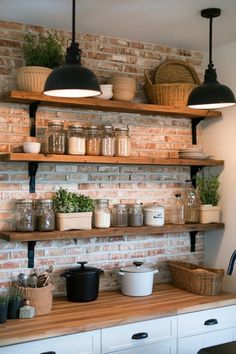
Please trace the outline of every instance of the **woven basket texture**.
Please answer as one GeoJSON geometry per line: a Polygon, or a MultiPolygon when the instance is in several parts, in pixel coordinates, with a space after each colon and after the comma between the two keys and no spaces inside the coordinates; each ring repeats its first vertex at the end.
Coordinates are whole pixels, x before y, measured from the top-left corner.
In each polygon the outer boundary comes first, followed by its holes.
{"type": "Polygon", "coordinates": [[[45,83],[48,77],[52,70],[52,69],[42,67],[34,66],[25,66],[27,67],[22,67],[18,69],[16,80],[17,82],[17,86],[18,90],[23,91],[31,92],[35,92],[39,93],[43,92],[45,83]]]}
{"type": "Polygon", "coordinates": [[[200,267],[194,264],[185,262],[175,261],[168,261],[167,263],[169,267],[172,279],[173,284],[175,287],[183,289],[195,294],[202,295],[217,295],[221,290],[224,273],[224,269],[217,269],[200,267]]]}
{"type": "Polygon", "coordinates": [[[194,68],[188,64],[182,61],[174,60],[176,61],[170,60],[166,60],[161,64],[157,67],[155,77],[154,83],[156,84],[171,83],[185,83],[200,84],[200,82],[196,72],[194,68]]]}
{"type": "Polygon", "coordinates": [[[51,311],[52,307],[52,288],[51,284],[46,285],[48,286],[37,288],[23,287],[19,287],[19,288],[24,299],[29,300],[30,305],[35,307],[36,316],[48,314],[51,311]]]}

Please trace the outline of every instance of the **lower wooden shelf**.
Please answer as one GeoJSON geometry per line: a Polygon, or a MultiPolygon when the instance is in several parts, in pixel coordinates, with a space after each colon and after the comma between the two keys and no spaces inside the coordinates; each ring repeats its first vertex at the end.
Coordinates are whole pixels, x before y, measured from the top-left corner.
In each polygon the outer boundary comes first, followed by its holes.
{"type": "Polygon", "coordinates": [[[32,232],[1,231],[0,232],[0,237],[9,241],[47,241],[51,240],[85,238],[100,237],[114,237],[121,236],[142,235],[149,234],[155,235],[167,233],[172,233],[193,232],[213,230],[220,229],[224,229],[224,223],[212,223],[210,224],[189,224],[179,225],[167,224],[161,227],[152,227],[148,226],[136,227],[129,227],[119,228],[111,227],[107,229],[78,230],[61,231],[39,232],[38,231],[32,232]]]}

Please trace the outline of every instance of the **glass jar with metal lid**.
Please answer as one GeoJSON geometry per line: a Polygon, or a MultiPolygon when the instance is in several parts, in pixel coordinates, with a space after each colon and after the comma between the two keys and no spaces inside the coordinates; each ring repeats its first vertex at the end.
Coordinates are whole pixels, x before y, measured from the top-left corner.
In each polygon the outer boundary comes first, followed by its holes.
{"type": "Polygon", "coordinates": [[[143,225],[143,215],[142,204],[137,203],[129,206],[129,226],[138,227],[143,225]]]}
{"type": "Polygon", "coordinates": [[[130,156],[131,145],[128,128],[116,128],[115,131],[115,156],[126,157],[130,156]]]}
{"type": "Polygon", "coordinates": [[[35,230],[35,213],[32,200],[25,199],[21,199],[16,201],[16,230],[22,232],[31,232],[35,230]]]}
{"type": "Polygon", "coordinates": [[[100,155],[100,137],[99,130],[97,126],[91,126],[87,128],[86,129],[86,154],[89,155],[97,156],[100,155]]]}
{"type": "Polygon", "coordinates": [[[115,141],[114,136],[113,126],[108,125],[104,125],[106,126],[103,126],[101,136],[101,155],[106,156],[114,156],[115,141]]]}
{"type": "Polygon", "coordinates": [[[127,227],[128,225],[128,209],[126,205],[122,204],[114,204],[112,210],[112,225],[116,227],[127,227]]]}
{"type": "Polygon", "coordinates": [[[48,136],[47,141],[48,139],[47,149],[47,153],[56,154],[64,154],[65,152],[65,135],[63,127],[63,122],[55,121],[50,121],[48,124],[48,136]]]}
{"type": "Polygon", "coordinates": [[[67,149],[68,154],[79,155],[85,155],[86,147],[86,140],[84,131],[83,127],[77,124],[72,124],[74,125],[69,125],[68,129],[67,149]]]}
{"type": "Polygon", "coordinates": [[[94,226],[97,228],[109,228],[110,226],[110,219],[111,219],[109,207],[109,201],[106,199],[97,199],[96,202],[94,213],[94,226]]]}
{"type": "Polygon", "coordinates": [[[53,201],[50,199],[38,199],[36,205],[36,217],[37,223],[36,221],[38,231],[51,231],[55,230],[55,213],[53,207],[53,201]]]}

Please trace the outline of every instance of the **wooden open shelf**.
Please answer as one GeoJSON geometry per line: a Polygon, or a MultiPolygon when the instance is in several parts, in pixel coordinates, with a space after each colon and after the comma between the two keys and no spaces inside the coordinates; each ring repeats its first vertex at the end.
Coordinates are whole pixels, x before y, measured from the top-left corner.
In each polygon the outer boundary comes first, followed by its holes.
{"type": "Polygon", "coordinates": [[[2,153],[0,156],[0,161],[12,162],[23,161],[28,162],[32,161],[36,162],[61,163],[79,163],[102,164],[131,164],[148,165],[152,165],[191,166],[214,166],[223,165],[225,161],[221,160],[205,159],[206,160],[192,159],[166,159],[143,157],[115,157],[93,156],[60,155],[46,154],[38,154],[16,153],[2,153]]]}
{"type": "Polygon", "coordinates": [[[89,238],[95,237],[97,238],[106,237],[110,237],[138,235],[155,235],[169,233],[178,233],[198,231],[206,231],[220,229],[224,229],[224,223],[212,223],[210,224],[189,224],[179,225],[167,224],[161,227],[152,227],[148,226],[136,227],[127,227],[119,228],[111,227],[107,229],[76,230],[62,231],[40,232],[36,231],[32,232],[0,231],[0,237],[9,241],[42,241],[57,240],[66,239],[89,238]]]}
{"type": "Polygon", "coordinates": [[[222,116],[220,111],[191,109],[187,107],[177,107],[147,104],[108,100],[104,100],[96,98],[66,98],[52,97],[37,93],[20,91],[10,91],[3,95],[2,98],[3,102],[29,104],[35,102],[39,102],[44,105],[53,106],[76,107],[80,109],[85,109],[99,111],[114,112],[133,113],[147,115],[165,115],[177,117],[195,119],[193,118],[209,117],[214,118],[222,116]]]}

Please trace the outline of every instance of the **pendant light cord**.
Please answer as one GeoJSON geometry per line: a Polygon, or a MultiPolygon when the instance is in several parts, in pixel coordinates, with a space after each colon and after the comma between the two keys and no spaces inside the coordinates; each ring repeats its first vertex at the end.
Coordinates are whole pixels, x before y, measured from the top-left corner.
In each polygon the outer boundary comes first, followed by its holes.
{"type": "Polygon", "coordinates": [[[72,38],[70,47],[67,48],[66,59],[66,64],[77,64],[81,65],[81,49],[79,49],[79,45],[75,40],[75,22],[76,10],[75,12],[76,7],[75,4],[76,0],[72,0],[72,38]]]}
{"type": "Polygon", "coordinates": [[[210,18],[209,33],[209,63],[208,67],[211,68],[213,68],[214,67],[212,59],[212,26],[213,20],[211,16],[210,18]]]}
{"type": "Polygon", "coordinates": [[[73,1],[72,6],[72,43],[75,43],[75,17],[76,7],[75,0],[71,0],[73,1]]]}

